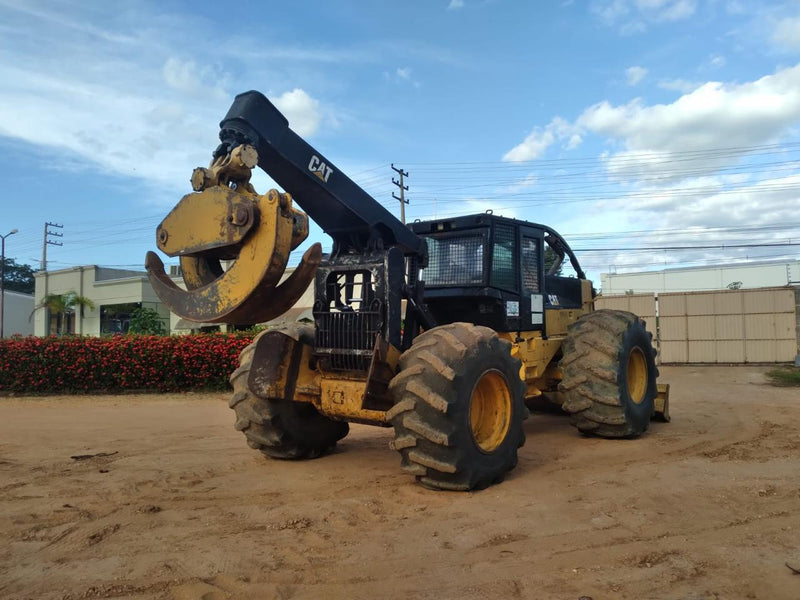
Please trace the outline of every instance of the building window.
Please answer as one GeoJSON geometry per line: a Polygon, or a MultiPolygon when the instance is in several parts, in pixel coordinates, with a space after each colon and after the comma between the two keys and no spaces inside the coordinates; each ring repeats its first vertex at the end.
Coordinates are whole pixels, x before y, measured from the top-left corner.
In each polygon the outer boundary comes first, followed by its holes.
{"type": "Polygon", "coordinates": [[[47,309],[48,335],[67,335],[75,333],[75,328],[76,318],[74,312],[62,313],[57,313],[47,309]]]}
{"type": "Polygon", "coordinates": [[[123,334],[128,332],[130,325],[130,320],[132,312],[141,307],[141,302],[137,303],[127,303],[111,305],[105,305],[100,307],[100,330],[101,334],[123,334]]]}

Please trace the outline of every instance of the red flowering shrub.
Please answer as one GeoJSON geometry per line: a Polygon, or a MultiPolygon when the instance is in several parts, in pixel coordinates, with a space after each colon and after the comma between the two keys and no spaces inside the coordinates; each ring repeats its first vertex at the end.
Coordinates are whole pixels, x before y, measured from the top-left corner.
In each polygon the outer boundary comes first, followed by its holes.
{"type": "Polygon", "coordinates": [[[230,375],[238,365],[238,356],[242,349],[253,340],[251,334],[201,334],[180,336],[131,335],[107,337],[31,337],[0,340],[0,391],[24,393],[67,393],[133,391],[151,391],[174,392],[207,389],[227,389],[230,375]]]}

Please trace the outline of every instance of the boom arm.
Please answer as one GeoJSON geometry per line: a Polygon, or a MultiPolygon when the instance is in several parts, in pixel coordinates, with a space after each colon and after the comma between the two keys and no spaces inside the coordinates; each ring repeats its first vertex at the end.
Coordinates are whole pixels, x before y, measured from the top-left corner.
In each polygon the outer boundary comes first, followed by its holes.
{"type": "MultiPolygon", "coordinates": [[[[196,168],[192,176],[193,193],[187,194],[157,228],[157,247],[168,256],[180,256],[185,290],[179,286],[166,274],[162,260],[153,252],[148,252],[145,263],[152,286],[159,297],[174,313],[193,322],[261,323],[280,316],[298,300],[313,279],[322,259],[321,244],[314,243],[288,278],[282,280],[291,252],[307,237],[309,215],[334,239],[333,251],[325,264],[332,265],[339,261],[378,264],[376,273],[386,267],[387,256],[392,255],[392,285],[383,287],[393,300],[383,299],[399,314],[399,294],[403,291],[404,256],[409,258],[412,272],[428,263],[426,243],[288,127],[288,121],[262,94],[252,91],[238,95],[220,126],[220,143],[208,168],[196,168]],[[258,165],[290,194],[281,194],[275,190],[259,196],[249,182],[252,168],[258,165]],[[293,196],[307,213],[293,209],[293,196]],[[235,259],[226,270],[221,263],[235,259]]],[[[390,334],[383,332],[393,344],[399,335],[399,315],[390,334]]]]}
{"type": "Polygon", "coordinates": [[[214,154],[214,158],[226,155],[239,145],[250,144],[256,148],[258,155],[258,165],[286,190],[303,209],[334,241],[334,253],[361,252],[381,246],[386,247],[397,246],[405,255],[416,255],[424,265],[427,254],[425,241],[409,229],[371,196],[289,128],[287,120],[263,94],[255,91],[238,94],[220,126],[221,143],[214,154]]]}

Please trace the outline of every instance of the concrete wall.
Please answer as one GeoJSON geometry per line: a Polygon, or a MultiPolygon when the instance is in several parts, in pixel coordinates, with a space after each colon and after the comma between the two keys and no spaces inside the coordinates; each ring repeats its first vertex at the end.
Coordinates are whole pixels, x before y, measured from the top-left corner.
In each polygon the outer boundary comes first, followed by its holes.
{"type": "Polygon", "coordinates": [[[795,361],[800,352],[800,287],[782,287],[757,289],[683,293],[661,293],[657,295],[601,296],[596,299],[596,307],[631,311],[645,318],[659,350],[659,360],[664,363],[779,363],[795,361]],[[653,321],[651,315],[658,315],[653,321]]]}
{"type": "Polygon", "coordinates": [[[741,288],[776,287],[800,283],[800,261],[778,262],[759,262],[702,268],[681,268],[639,273],[601,274],[601,287],[603,295],[624,294],[631,289],[634,293],[657,292],[688,292],[704,290],[725,290],[730,283],[741,282],[741,288]]]}
{"type": "Polygon", "coordinates": [[[29,318],[34,308],[34,295],[5,290],[4,293],[4,300],[3,331],[4,337],[9,337],[13,335],[22,335],[24,336],[33,335],[34,331],[33,322],[29,318]]]}

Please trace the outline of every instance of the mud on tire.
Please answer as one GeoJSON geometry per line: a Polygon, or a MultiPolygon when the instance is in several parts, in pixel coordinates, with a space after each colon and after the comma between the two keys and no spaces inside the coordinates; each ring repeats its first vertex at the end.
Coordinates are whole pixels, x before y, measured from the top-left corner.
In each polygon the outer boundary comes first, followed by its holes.
{"type": "Polygon", "coordinates": [[[657,394],[656,380],[658,373],[655,363],[656,352],[652,346],[652,335],[646,331],[644,321],[628,311],[598,310],[582,317],[570,326],[563,347],[563,357],[560,362],[563,378],[559,386],[563,401],[562,409],[571,414],[572,423],[583,433],[612,438],[636,437],[647,430],[654,408],[654,400],[657,394]]]}
{"type": "MultiPolygon", "coordinates": [[[[228,405],[236,412],[235,428],[243,432],[250,447],[260,451],[268,457],[280,459],[306,459],[315,458],[333,449],[337,442],[349,433],[349,425],[344,422],[333,421],[319,413],[311,404],[281,400],[267,399],[256,396],[248,389],[248,378],[256,345],[260,335],[240,353],[239,366],[230,377],[234,392],[228,405]]],[[[278,330],[304,343],[313,343],[313,327],[301,324],[292,324],[278,330]]]]}
{"type": "Polygon", "coordinates": [[[425,486],[436,489],[464,491],[483,488],[500,481],[517,463],[517,450],[526,441],[521,422],[529,415],[523,401],[525,387],[519,376],[521,362],[510,355],[510,343],[502,339],[491,329],[466,323],[454,323],[429,330],[416,338],[411,348],[400,357],[400,373],[394,377],[389,387],[395,405],[386,415],[395,429],[395,438],[390,446],[401,454],[401,467],[425,486]]]}

